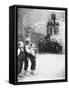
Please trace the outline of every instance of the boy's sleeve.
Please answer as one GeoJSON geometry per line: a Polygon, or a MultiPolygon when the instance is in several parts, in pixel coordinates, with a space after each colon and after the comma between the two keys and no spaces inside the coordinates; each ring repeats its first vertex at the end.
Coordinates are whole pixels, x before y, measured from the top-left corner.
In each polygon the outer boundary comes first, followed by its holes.
{"type": "Polygon", "coordinates": [[[18,57],[20,53],[20,49],[18,49],[18,57]]]}
{"type": "Polygon", "coordinates": [[[26,46],[26,52],[30,53],[31,52],[31,48],[30,50],[28,46],[26,46]]]}

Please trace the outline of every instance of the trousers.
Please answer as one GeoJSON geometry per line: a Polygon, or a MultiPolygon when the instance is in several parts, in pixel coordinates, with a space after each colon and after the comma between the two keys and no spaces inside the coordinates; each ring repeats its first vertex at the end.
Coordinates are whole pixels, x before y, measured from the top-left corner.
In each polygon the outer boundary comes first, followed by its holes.
{"type": "Polygon", "coordinates": [[[17,74],[19,74],[21,72],[23,64],[24,64],[25,60],[25,53],[23,52],[22,51],[18,57],[17,66],[17,74]]]}
{"type": "Polygon", "coordinates": [[[30,54],[26,54],[25,59],[25,65],[24,70],[26,71],[28,68],[28,57],[30,59],[31,63],[31,70],[35,70],[36,64],[36,60],[34,56],[30,54]]]}

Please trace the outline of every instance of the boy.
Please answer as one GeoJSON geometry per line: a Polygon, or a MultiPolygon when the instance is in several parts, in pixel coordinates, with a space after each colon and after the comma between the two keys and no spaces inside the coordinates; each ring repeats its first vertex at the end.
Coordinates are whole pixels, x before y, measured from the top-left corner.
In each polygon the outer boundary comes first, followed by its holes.
{"type": "Polygon", "coordinates": [[[22,41],[21,41],[19,42],[18,43],[18,54],[17,67],[17,73],[19,77],[20,75],[22,69],[23,63],[25,60],[25,56],[24,49],[24,45],[22,41]]]}
{"type": "Polygon", "coordinates": [[[31,74],[34,74],[35,69],[36,65],[36,59],[35,61],[36,57],[35,48],[33,46],[31,42],[30,38],[26,38],[25,41],[25,49],[24,47],[25,53],[25,66],[24,71],[25,69],[25,74],[26,74],[29,72],[27,71],[28,67],[28,57],[30,59],[31,63],[31,74]]]}

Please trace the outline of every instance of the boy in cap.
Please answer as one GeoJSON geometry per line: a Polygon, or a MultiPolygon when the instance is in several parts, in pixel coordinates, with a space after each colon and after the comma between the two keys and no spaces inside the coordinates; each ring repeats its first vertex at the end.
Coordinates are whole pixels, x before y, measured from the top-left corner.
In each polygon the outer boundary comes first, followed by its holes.
{"type": "Polygon", "coordinates": [[[30,59],[31,63],[31,74],[34,74],[35,66],[36,68],[36,64],[35,57],[36,59],[35,55],[36,57],[35,50],[32,46],[32,44],[30,38],[26,38],[25,41],[25,49],[24,47],[25,53],[25,68],[24,66],[25,74],[26,74],[29,72],[27,71],[28,67],[28,59],[30,59]]]}

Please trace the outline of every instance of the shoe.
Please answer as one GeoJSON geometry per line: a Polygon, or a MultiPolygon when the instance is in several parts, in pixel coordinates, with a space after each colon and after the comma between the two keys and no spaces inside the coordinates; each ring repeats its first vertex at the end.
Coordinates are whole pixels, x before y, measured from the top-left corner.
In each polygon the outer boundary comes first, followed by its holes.
{"type": "Polygon", "coordinates": [[[33,71],[32,69],[30,74],[35,75],[34,69],[33,71]]]}
{"type": "Polygon", "coordinates": [[[24,75],[27,76],[31,75],[30,74],[29,71],[25,71],[24,75]]]}
{"type": "Polygon", "coordinates": [[[18,75],[18,78],[23,78],[24,76],[24,74],[22,73],[18,75]]]}
{"type": "Polygon", "coordinates": [[[18,77],[22,77],[22,73],[20,73],[19,72],[18,77]]]}

